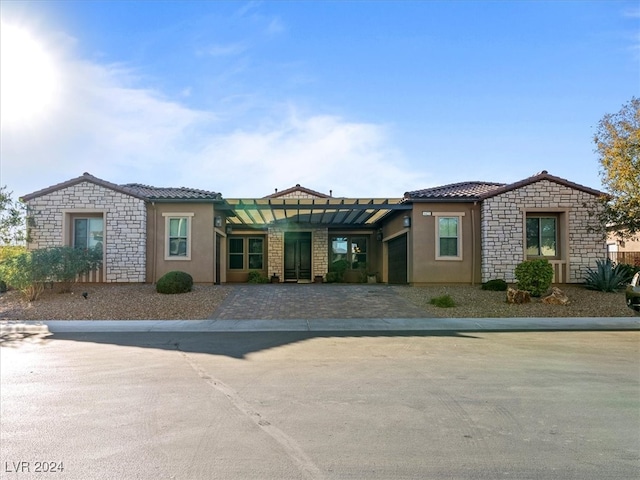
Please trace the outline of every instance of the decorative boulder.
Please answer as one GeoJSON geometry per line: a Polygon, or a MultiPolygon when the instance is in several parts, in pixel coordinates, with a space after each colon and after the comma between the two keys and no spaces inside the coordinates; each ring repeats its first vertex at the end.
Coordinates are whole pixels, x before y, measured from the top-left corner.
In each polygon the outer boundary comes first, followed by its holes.
{"type": "Polygon", "coordinates": [[[528,291],[521,290],[517,290],[512,288],[507,288],[507,303],[516,304],[522,304],[531,302],[531,297],[528,291]]]}
{"type": "Polygon", "coordinates": [[[565,305],[569,304],[569,299],[563,291],[556,287],[553,287],[551,294],[541,299],[542,302],[548,304],[561,305],[565,305]]]}

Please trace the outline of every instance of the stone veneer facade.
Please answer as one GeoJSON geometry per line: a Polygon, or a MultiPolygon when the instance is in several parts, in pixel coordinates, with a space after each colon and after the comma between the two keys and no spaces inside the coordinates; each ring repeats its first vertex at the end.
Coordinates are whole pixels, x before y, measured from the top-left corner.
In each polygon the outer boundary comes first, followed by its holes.
{"type": "Polygon", "coordinates": [[[70,243],[70,239],[66,239],[64,232],[67,220],[64,216],[93,212],[103,214],[104,224],[104,282],[144,282],[146,278],[146,206],[144,200],[88,182],[82,182],[75,185],[55,191],[27,201],[30,230],[30,249],[58,246],[70,243]]]}
{"type": "MultiPolygon", "coordinates": [[[[268,276],[275,275],[279,276],[282,281],[284,278],[284,235],[286,230],[281,227],[272,225],[268,229],[268,276]]],[[[325,276],[328,271],[328,229],[326,228],[311,228],[307,230],[303,229],[294,231],[310,231],[312,239],[312,280],[317,276],[325,276]]]]}
{"type": "Polygon", "coordinates": [[[517,265],[525,260],[524,243],[525,213],[543,213],[546,208],[551,213],[560,213],[568,216],[568,221],[559,223],[559,230],[568,224],[568,232],[558,232],[568,240],[568,244],[561,260],[567,263],[566,283],[580,283],[584,281],[588,267],[594,267],[596,260],[606,257],[606,246],[599,233],[590,230],[591,220],[584,204],[593,204],[595,199],[594,195],[548,180],[542,180],[484,200],[481,207],[482,277],[483,282],[493,279],[503,279],[508,282],[515,282],[514,272],[517,265]]]}

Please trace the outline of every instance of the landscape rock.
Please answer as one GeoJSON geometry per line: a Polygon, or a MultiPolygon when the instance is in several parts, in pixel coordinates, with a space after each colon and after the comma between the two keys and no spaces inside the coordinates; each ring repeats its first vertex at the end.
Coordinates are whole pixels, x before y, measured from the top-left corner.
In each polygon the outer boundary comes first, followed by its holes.
{"type": "Polygon", "coordinates": [[[507,290],[507,303],[515,304],[519,304],[530,303],[531,301],[530,293],[527,291],[514,289],[509,287],[507,290]]]}
{"type": "Polygon", "coordinates": [[[569,299],[563,291],[556,287],[553,287],[551,294],[541,299],[542,302],[547,304],[562,305],[569,305],[569,299]]]}

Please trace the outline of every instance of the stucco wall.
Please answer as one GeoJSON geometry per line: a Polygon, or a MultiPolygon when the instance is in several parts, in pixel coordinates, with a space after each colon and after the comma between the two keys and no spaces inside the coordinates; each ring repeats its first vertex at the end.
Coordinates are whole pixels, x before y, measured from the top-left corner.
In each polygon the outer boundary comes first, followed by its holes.
{"type": "Polygon", "coordinates": [[[566,276],[564,280],[568,283],[580,283],[584,281],[587,268],[595,266],[595,260],[604,258],[606,254],[606,245],[599,233],[590,230],[589,226],[594,226],[594,220],[590,218],[584,204],[592,204],[595,199],[593,195],[546,179],[484,200],[481,207],[482,281],[499,278],[513,283],[515,267],[526,259],[524,233],[526,212],[542,213],[547,212],[558,214],[560,219],[559,225],[561,257],[560,261],[566,262],[566,276]]]}
{"type": "Polygon", "coordinates": [[[196,283],[213,283],[215,275],[215,260],[214,209],[212,203],[180,203],[150,203],[148,207],[148,280],[155,283],[161,276],[170,271],[179,270],[190,274],[196,283]],[[190,218],[190,258],[167,257],[166,218],[174,216],[181,216],[184,214],[190,218]]]}
{"type": "Polygon", "coordinates": [[[71,244],[70,228],[68,224],[71,214],[99,213],[103,215],[105,232],[103,244],[105,276],[103,280],[107,282],[144,282],[146,270],[145,239],[146,235],[146,208],[143,200],[88,182],[80,183],[27,201],[31,240],[28,247],[34,249],[71,244]]]}
{"type": "Polygon", "coordinates": [[[412,240],[409,252],[410,276],[408,281],[415,285],[437,283],[476,283],[480,281],[480,243],[476,240],[479,233],[479,207],[472,203],[415,203],[411,214],[411,225],[410,232],[412,240]],[[459,231],[461,248],[459,258],[452,259],[446,258],[437,258],[437,228],[436,224],[438,216],[459,216],[461,222],[459,231]]]}

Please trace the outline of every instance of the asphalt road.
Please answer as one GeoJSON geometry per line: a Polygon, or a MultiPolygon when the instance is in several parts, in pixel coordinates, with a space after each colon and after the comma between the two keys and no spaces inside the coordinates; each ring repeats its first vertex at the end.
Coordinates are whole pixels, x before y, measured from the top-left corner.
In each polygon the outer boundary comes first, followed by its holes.
{"type": "Polygon", "coordinates": [[[633,479],[640,471],[640,332],[429,332],[372,332],[58,333],[45,338],[34,337],[3,343],[1,354],[1,385],[0,478],[7,479],[359,479],[580,479],[633,479]]]}

